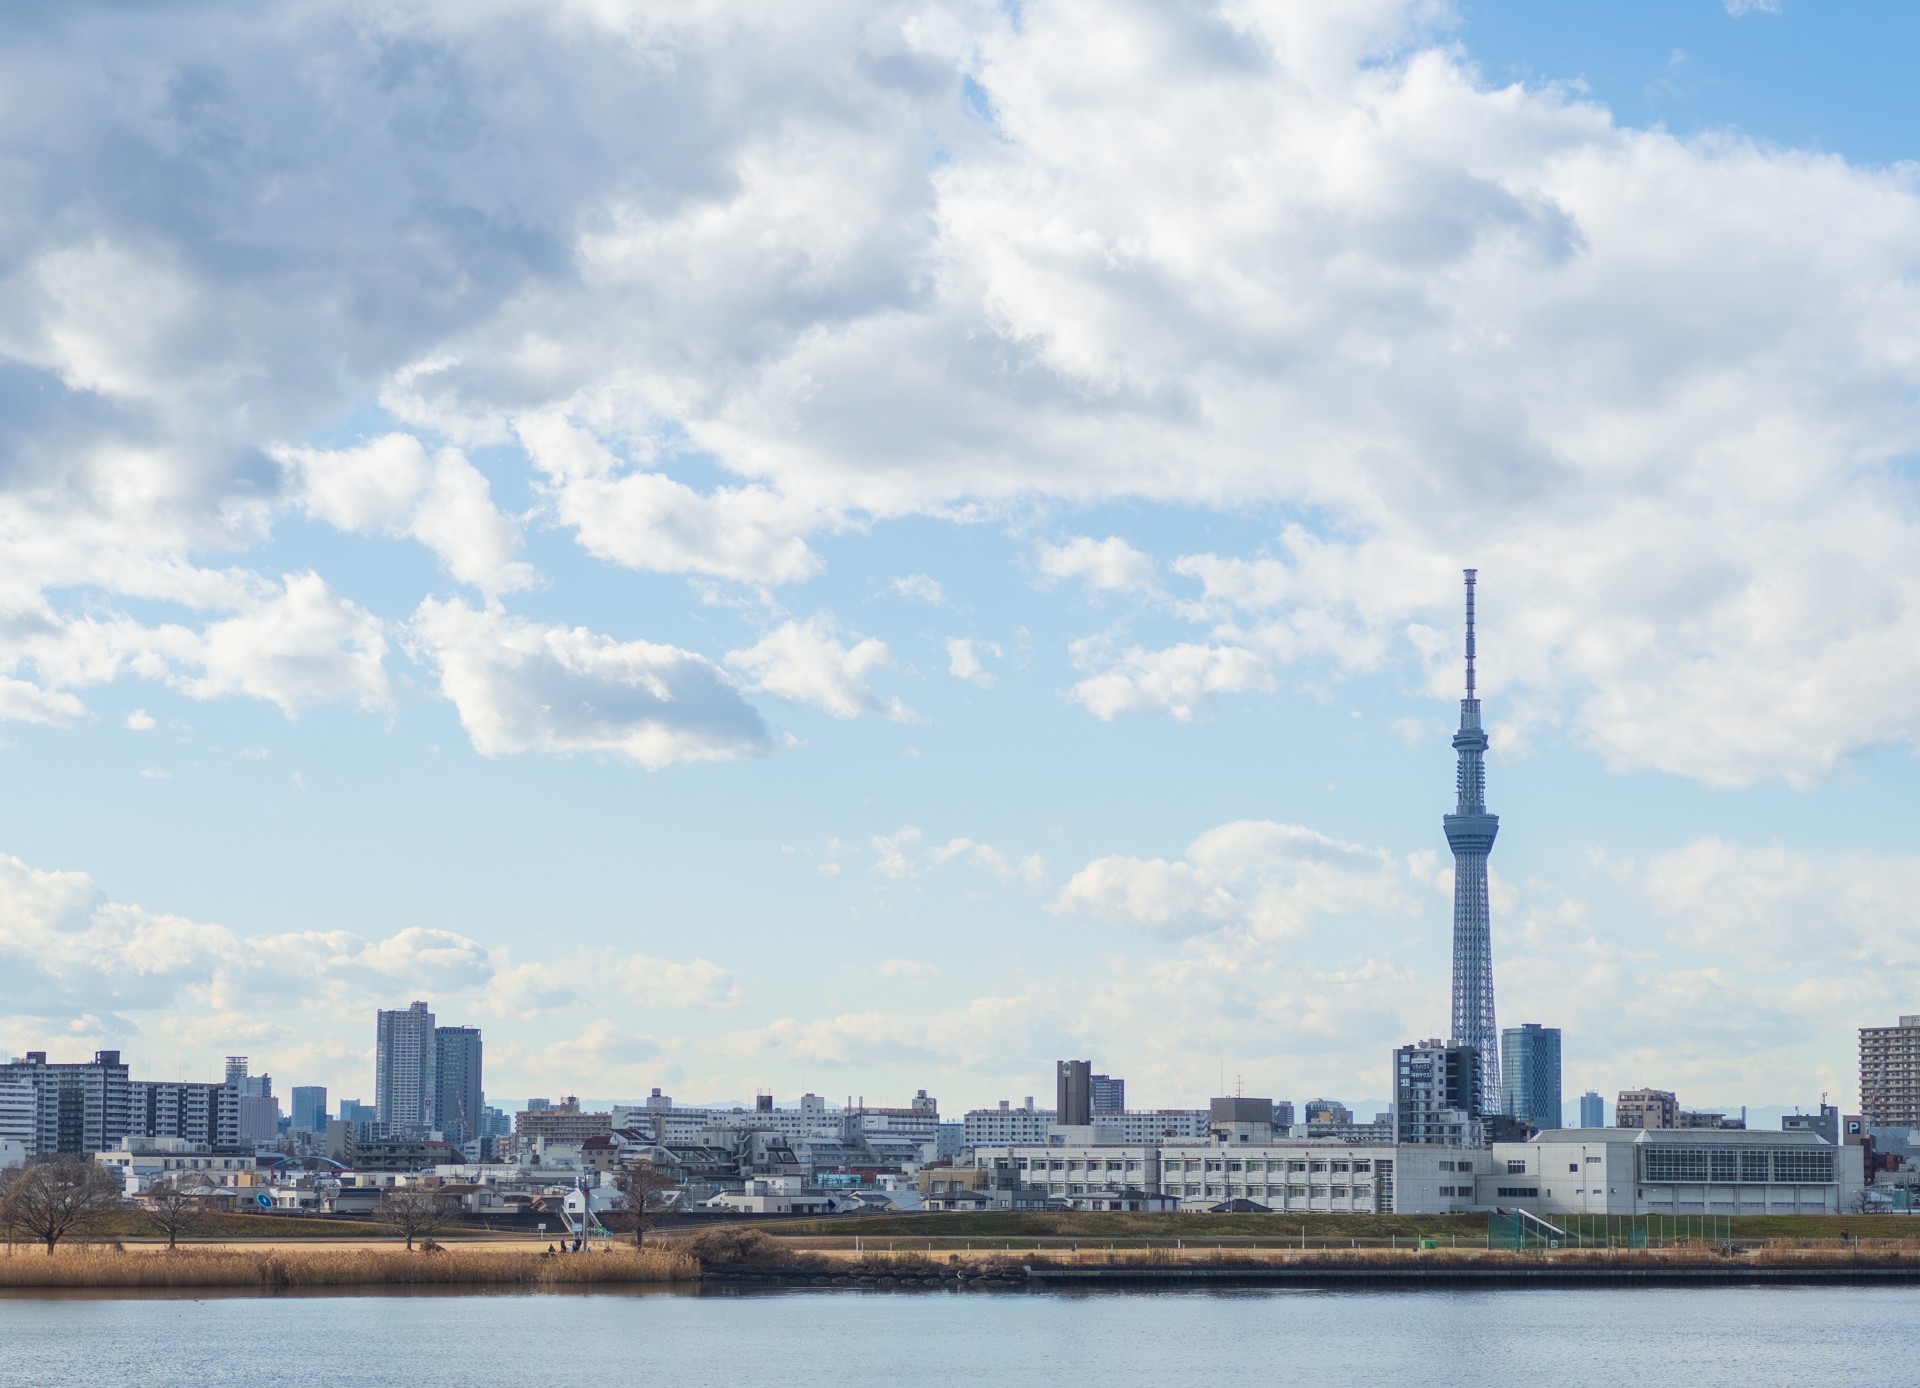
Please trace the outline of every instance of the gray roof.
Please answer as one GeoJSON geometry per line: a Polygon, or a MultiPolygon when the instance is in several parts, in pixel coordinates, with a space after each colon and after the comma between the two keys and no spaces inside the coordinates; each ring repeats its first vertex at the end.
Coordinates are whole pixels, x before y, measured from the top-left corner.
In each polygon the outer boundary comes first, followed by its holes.
{"type": "Polygon", "coordinates": [[[1544,1130],[1529,1141],[1536,1143],[1578,1144],[1649,1142],[1665,1145],[1774,1146],[1829,1146],[1823,1137],[1814,1132],[1753,1129],[1645,1129],[1629,1128],[1585,1128],[1544,1130]]]}

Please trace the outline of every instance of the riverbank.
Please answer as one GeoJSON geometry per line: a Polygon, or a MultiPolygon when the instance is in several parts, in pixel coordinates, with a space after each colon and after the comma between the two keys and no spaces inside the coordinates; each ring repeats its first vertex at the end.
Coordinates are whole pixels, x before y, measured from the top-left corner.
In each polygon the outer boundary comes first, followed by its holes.
{"type": "Polygon", "coordinates": [[[1875,1256],[1784,1249],[1782,1256],[1583,1250],[1544,1255],[1475,1252],[1455,1254],[1334,1251],[1280,1259],[1239,1256],[1196,1257],[1180,1260],[1134,1254],[1073,1261],[1043,1256],[1027,1263],[998,1258],[941,1263],[929,1260],[871,1258],[858,1262],[817,1259],[708,1267],[702,1275],[702,1287],[739,1290],[790,1288],[865,1288],[875,1290],[1076,1290],[1266,1286],[1336,1290],[1344,1288],[1474,1288],[1757,1285],[1920,1285],[1920,1252],[1875,1256]]]}
{"type": "Polygon", "coordinates": [[[470,1249],[425,1251],[285,1247],[267,1250],[127,1248],[98,1244],[62,1248],[52,1255],[22,1246],[0,1261],[0,1291],[81,1290],[256,1289],[266,1291],[306,1288],[388,1287],[571,1288],[597,1285],[691,1283],[700,1278],[700,1265],[689,1255],[673,1250],[624,1248],[572,1255],[470,1249]]]}

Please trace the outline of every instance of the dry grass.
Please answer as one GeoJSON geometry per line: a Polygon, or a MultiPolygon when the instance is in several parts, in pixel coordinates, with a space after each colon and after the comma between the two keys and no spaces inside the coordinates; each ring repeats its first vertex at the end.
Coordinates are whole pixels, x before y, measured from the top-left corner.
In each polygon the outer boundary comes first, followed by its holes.
{"type": "Polygon", "coordinates": [[[288,1248],[263,1251],[214,1249],[120,1250],[109,1244],[62,1248],[54,1257],[22,1248],[0,1262],[0,1289],[89,1289],[292,1288],[410,1286],[559,1287],[586,1284],[659,1284],[697,1279],[700,1268],[689,1256],[669,1250],[625,1248],[577,1255],[489,1252],[479,1257],[458,1251],[342,1250],[288,1248]]]}

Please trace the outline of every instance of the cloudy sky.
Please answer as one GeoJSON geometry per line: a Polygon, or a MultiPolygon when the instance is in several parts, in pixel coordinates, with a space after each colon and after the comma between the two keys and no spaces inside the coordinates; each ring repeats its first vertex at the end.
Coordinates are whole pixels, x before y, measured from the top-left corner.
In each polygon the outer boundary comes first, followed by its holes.
{"type": "Polygon", "coordinates": [[[1654,1083],[1697,1105],[1855,1103],[1853,1029],[1920,1009],[1920,856],[1913,839],[1920,677],[1920,141],[1900,58],[1920,35],[1911,7],[1784,0],[810,1],[366,2],[25,6],[0,21],[0,970],[6,1050],[127,1051],[138,1077],[206,1077],[233,1051],[276,1077],[371,1100],[372,1010],[420,998],[487,1033],[489,1095],[905,1098],[924,1086],[949,1110],[1048,1091],[1054,1058],[1088,1056],[1144,1106],[1197,1104],[1224,1083],[1292,1099],[1384,1096],[1389,1048],[1446,1027],[1450,880],[1439,816],[1450,807],[1463,566],[1480,569],[1500,1021],[1564,1027],[1567,1093],[1654,1083]]]}

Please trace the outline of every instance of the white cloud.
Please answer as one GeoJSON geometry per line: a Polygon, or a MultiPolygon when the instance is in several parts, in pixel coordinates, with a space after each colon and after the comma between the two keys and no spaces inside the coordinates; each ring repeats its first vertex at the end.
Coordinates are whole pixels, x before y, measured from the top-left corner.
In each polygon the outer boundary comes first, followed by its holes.
{"type": "Polygon", "coordinates": [[[944,605],[945,597],[942,584],[924,573],[893,578],[890,587],[896,595],[918,600],[937,606],[944,605]]]}
{"type": "Polygon", "coordinates": [[[720,488],[704,496],[660,472],[623,469],[620,460],[590,432],[556,415],[535,415],[517,421],[519,438],[545,476],[559,519],[575,529],[583,546],[598,557],[635,569],[704,574],[750,582],[791,583],[818,573],[821,561],[799,536],[826,523],[826,518],[763,487],[720,488]]]}
{"type": "Polygon", "coordinates": [[[200,666],[205,673],[197,677],[176,676],[171,681],[197,700],[239,694],[272,700],[291,718],[304,706],[349,699],[366,709],[384,706],[390,698],[384,663],[386,644],[381,621],[333,592],[316,573],[286,576],[284,592],[236,616],[210,625],[198,638],[176,627],[163,631],[157,645],[183,663],[200,666]]]}
{"type": "MultiPolygon", "coordinates": [[[[1180,721],[1190,721],[1197,709],[1204,708],[1215,694],[1273,689],[1274,680],[1259,656],[1245,649],[1184,643],[1154,652],[1134,646],[1114,660],[1107,669],[1076,684],[1071,696],[1104,722],[1126,712],[1167,712],[1180,721]]],[[[1080,642],[1074,649],[1084,661],[1094,646],[1080,642]]]]}
{"type": "Polygon", "coordinates": [[[1731,16],[1738,17],[1754,12],[1777,14],[1782,10],[1783,0],[1724,0],[1726,12],[1731,16]]]}
{"type": "Polygon", "coordinates": [[[135,731],[145,731],[153,729],[156,725],[156,721],[142,709],[136,709],[127,715],[123,725],[128,729],[135,731]]]}
{"type": "Polygon", "coordinates": [[[493,506],[488,480],[456,449],[446,448],[430,459],[416,437],[392,432],[358,448],[341,450],[280,447],[273,454],[291,475],[306,513],[344,530],[413,537],[437,554],[453,578],[492,594],[529,587],[537,578],[531,566],[513,559],[519,547],[518,529],[493,506]]]}
{"type": "Polygon", "coordinates": [[[1047,873],[1044,858],[1036,853],[1015,859],[992,845],[965,838],[956,838],[929,851],[928,857],[931,864],[936,866],[956,860],[971,863],[1003,881],[1020,881],[1033,890],[1047,886],[1047,873]]]}
{"type": "Polygon", "coordinates": [[[442,692],[453,702],[476,749],[488,756],[528,751],[555,753],[606,752],[654,769],[677,762],[721,760],[764,753],[772,745],[765,725],[714,663],[682,649],[639,641],[622,643],[580,628],[538,625],[494,610],[478,611],[460,602],[427,599],[413,617],[410,639],[422,658],[439,667],[442,692]]]}
{"type": "Polygon", "coordinates": [[[725,663],[746,673],[759,689],[790,701],[815,706],[838,718],[851,718],[863,713],[884,711],[898,721],[912,721],[914,714],[896,699],[882,702],[866,684],[869,672],[893,664],[886,643],[870,637],[848,648],[839,641],[834,617],[824,611],[803,622],[790,620],[769,632],[752,646],[726,654],[725,663]]]}
{"type": "Polygon", "coordinates": [[[967,638],[949,638],[946,644],[949,657],[949,672],[954,677],[972,682],[983,688],[990,688],[995,682],[994,677],[983,666],[980,658],[983,654],[998,658],[1003,654],[999,644],[967,638]]]}
{"type": "Polygon", "coordinates": [[[1209,831],[1194,841],[1183,861],[1112,856],[1092,860],[1060,890],[1050,909],[1061,915],[1087,914],[1187,937],[1229,927],[1266,939],[1297,937],[1322,916],[1407,917],[1417,910],[1402,868],[1386,853],[1342,842],[1301,826],[1240,820],[1209,831]]]}
{"type": "Polygon", "coordinates": [[[221,927],[109,901],[85,873],[38,871],[11,857],[0,856],[0,955],[7,1010],[32,1019],[198,1005],[223,1012],[238,1006],[255,1008],[321,994],[356,1004],[409,989],[450,991],[482,985],[492,971],[485,950],[451,932],[411,928],[372,942],[344,930],[246,937],[221,927]]]}
{"type": "Polygon", "coordinates": [[[683,963],[635,954],[623,959],[609,971],[628,995],[648,1005],[711,1009],[731,1008],[739,1002],[740,990],[731,973],[711,960],[699,958],[683,963]]]}
{"type": "Polygon", "coordinates": [[[1040,540],[1036,546],[1036,565],[1042,574],[1053,579],[1079,578],[1089,594],[1116,592],[1151,592],[1155,586],[1153,559],[1116,536],[1097,542],[1088,537],[1078,535],[1059,547],[1040,540]]]}
{"type": "MultiPolygon", "coordinates": [[[[1230,508],[1253,502],[1312,517],[1317,548],[1211,559],[1284,568],[1287,597],[1208,600],[1209,645],[1364,670],[1416,650],[1409,628],[1452,629],[1457,568],[1483,567],[1489,690],[1586,740],[1620,769],[1659,768],[1718,784],[1821,777],[1865,747],[1912,740],[1920,676],[1920,546],[1906,459],[1920,443],[1913,261],[1920,197],[1906,173],[1741,142],[1630,129],[1562,90],[1479,85],[1438,6],[1415,0],[1183,10],[1059,0],[1010,10],[969,4],[754,6],[721,0],[688,10],[407,5],[343,30],[326,12],[263,6],[235,21],[145,12],[98,30],[72,19],[0,57],[8,88],[34,93],[3,119],[19,233],[0,256],[0,362],[18,376],[0,445],[0,714],[71,726],[87,710],[35,657],[83,659],[121,597],[237,614],[259,576],[202,562],[260,544],[289,505],[310,505],[431,544],[454,576],[492,593],[530,578],[470,462],[421,485],[417,457],[360,489],[272,476],[259,457],[380,396],[403,428],[465,449],[525,447],[547,511],[607,563],[772,585],[819,571],[808,537],[914,514],[979,519],[1058,499],[1230,508]],[[123,150],[145,150],[154,178],[116,179],[123,150]],[[202,217],[177,216],[179,180],[200,180],[202,217]],[[990,116],[955,99],[969,80],[990,116]]],[[[1099,591],[1148,591],[1150,560],[1080,536],[1039,553],[1099,591]]],[[[103,657],[99,680],[146,672],[103,657]]]]}
{"type": "Polygon", "coordinates": [[[909,856],[916,848],[922,837],[922,831],[912,826],[904,826],[892,835],[875,836],[871,842],[876,858],[872,871],[896,880],[917,876],[919,869],[909,856]]]}

